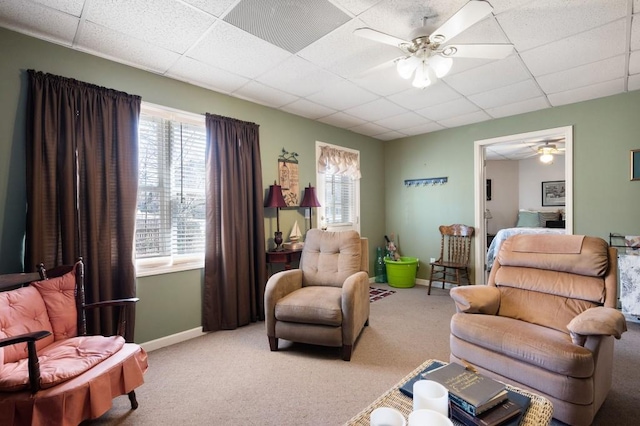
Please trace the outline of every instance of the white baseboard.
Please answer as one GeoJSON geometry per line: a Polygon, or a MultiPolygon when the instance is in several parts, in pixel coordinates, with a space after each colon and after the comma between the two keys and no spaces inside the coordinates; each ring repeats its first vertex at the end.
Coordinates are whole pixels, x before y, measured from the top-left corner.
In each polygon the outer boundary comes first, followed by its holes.
{"type": "Polygon", "coordinates": [[[143,343],[140,345],[145,351],[150,352],[155,350],[191,339],[197,337],[201,336],[208,333],[203,332],[201,327],[195,328],[160,338],[143,343]]]}

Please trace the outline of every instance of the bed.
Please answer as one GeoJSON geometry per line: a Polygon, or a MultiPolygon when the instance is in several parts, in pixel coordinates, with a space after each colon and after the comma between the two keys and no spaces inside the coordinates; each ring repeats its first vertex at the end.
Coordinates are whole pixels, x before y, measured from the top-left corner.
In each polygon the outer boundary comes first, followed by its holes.
{"type": "Polygon", "coordinates": [[[487,271],[490,271],[502,243],[506,239],[514,235],[521,234],[566,234],[565,229],[553,228],[531,227],[515,227],[513,228],[506,228],[498,231],[492,241],[488,249],[486,259],[486,267],[487,271]]]}

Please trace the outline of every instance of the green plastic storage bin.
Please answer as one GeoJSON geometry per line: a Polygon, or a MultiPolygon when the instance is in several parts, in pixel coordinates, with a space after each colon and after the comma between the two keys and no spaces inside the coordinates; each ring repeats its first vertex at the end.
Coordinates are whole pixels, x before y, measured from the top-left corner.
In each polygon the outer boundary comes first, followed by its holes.
{"type": "Polygon", "coordinates": [[[407,288],[414,287],[416,278],[416,273],[418,266],[418,258],[412,257],[400,257],[400,260],[395,261],[390,258],[385,258],[386,269],[387,273],[387,281],[390,286],[398,288],[407,288]]]}

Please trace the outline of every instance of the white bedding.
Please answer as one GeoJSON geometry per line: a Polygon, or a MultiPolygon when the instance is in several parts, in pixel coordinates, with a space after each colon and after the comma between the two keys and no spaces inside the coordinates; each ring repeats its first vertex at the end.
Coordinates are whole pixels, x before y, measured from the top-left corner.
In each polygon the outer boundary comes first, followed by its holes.
{"type": "Polygon", "coordinates": [[[486,263],[486,267],[487,271],[490,271],[503,241],[512,236],[518,234],[564,234],[566,233],[565,229],[553,228],[525,227],[517,227],[515,228],[507,228],[499,230],[491,243],[487,252],[486,263]]]}

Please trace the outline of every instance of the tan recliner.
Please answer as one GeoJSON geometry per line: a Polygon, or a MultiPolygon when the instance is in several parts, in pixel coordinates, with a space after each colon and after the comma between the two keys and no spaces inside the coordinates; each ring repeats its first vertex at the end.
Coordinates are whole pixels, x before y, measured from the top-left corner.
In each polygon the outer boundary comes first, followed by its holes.
{"type": "Polygon", "coordinates": [[[555,419],[573,425],[589,425],[611,389],[614,337],[619,338],[626,329],[625,317],[616,309],[617,263],[616,251],[600,238],[572,235],[516,235],[504,242],[491,270],[487,286],[454,287],[450,293],[456,304],[457,312],[451,319],[450,360],[458,362],[464,360],[478,367],[479,371],[504,382],[533,391],[546,397],[553,403],[555,419]]]}
{"type": "Polygon", "coordinates": [[[368,324],[369,312],[368,239],[361,237],[356,231],[328,232],[317,229],[308,230],[298,269],[282,271],[271,276],[267,283],[265,291],[265,307],[267,335],[272,352],[278,350],[278,338],[297,342],[327,346],[342,347],[342,359],[349,361],[351,357],[353,346],[363,327],[368,324]]]}

